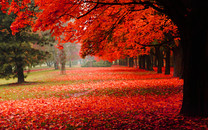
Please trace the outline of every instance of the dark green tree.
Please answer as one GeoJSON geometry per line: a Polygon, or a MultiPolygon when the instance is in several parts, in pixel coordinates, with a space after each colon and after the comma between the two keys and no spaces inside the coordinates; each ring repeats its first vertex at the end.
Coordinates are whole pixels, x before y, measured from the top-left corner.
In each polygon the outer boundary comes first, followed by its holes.
{"type": "Polygon", "coordinates": [[[22,83],[26,81],[25,80],[24,69],[29,68],[32,66],[36,65],[45,59],[47,52],[39,50],[33,48],[33,43],[40,43],[46,40],[41,40],[44,38],[40,38],[39,35],[31,33],[29,27],[23,29],[18,33],[12,36],[12,32],[10,28],[11,23],[13,22],[15,18],[15,14],[8,15],[1,12],[0,13],[0,63],[0,78],[7,78],[5,79],[14,78],[18,78],[18,83],[22,83]]]}

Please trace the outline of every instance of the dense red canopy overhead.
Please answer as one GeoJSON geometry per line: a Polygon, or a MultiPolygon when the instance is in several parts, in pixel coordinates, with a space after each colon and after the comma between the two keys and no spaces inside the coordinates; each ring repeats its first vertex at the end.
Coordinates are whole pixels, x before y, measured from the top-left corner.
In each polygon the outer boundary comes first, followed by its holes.
{"type": "MultiPolygon", "coordinates": [[[[91,55],[99,56],[105,59],[112,60],[124,57],[128,55],[132,57],[144,53],[148,53],[149,49],[142,49],[141,44],[149,44],[156,39],[160,42],[164,39],[164,33],[170,33],[175,37],[177,34],[177,27],[166,16],[159,13],[149,6],[142,3],[142,1],[136,2],[141,4],[123,4],[134,1],[130,0],[120,0],[117,5],[104,4],[107,3],[114,3],[114,0],[109,0],[95,1],[91,0],[87,1],[59,0],[35,0],[35,4],[28,0],[22,0],[17,2],[13,0],[10,5],[9,13],[14,12],[18,16],[11,27],[13,33],[26,26],[31,25],[34,31],[41,30],[41,31],[50,30],[53,35],[58,39],[60,43],[77,41],[82,44],[81,53],[82,56],[91,55]]],[[[1,2],[2,10],[9,6],[4,2],[1,2]]]]}

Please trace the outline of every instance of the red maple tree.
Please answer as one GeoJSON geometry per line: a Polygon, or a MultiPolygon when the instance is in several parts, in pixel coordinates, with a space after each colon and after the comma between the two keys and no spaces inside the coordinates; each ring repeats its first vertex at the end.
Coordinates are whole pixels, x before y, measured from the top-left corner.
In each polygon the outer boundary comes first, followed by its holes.
{"type": "MultiPolygon", "coordinates": [[[[207,68],[208,61],[207,56],[207,37],[208,32],[206,28],[207,27],[208,11],[206,7],[207,3],[195,1],[186,1],[178,0],[174,1],[160,0],[120,0],[116,1],[112,0],[89,0],[85,1],[57,0],[46,0],[48,1],[37,0],[33,3],[29,0],[13,1],[10,5],[9,12],[13,12],[17,14],[18,17],[11,27],[14,33],[27,24],[32,25],[34,31],[39,30],[43,31],[48,30],[61,41],[58,37],[64,34],[66,41],[70,41],[79,40],[83,45],[83,55],[91,54],[101,56],[101,55],[108,56],[113,52],[119,55],[114,58],[119,57],[129,49],[131,49],[129,55],[131,56],[136,53],[132,51],[140,50],[140,46],[136,43],[149,44],[154,39],[162,40],[164,32],[170,32],[174,35],[177,29],[165,16],[159,14],[156,10],[169,16],[174,22],[177,25],[181,39],[184,56],[184,101],[181,113],[188,115],[208,115],[207,96],[207,82],[208,75],[204,68],[207,68]],[[195,50],[199,50],[203,53],[195,53],[195,50]],[[31,10],[31,5],[35,6],[31,10]],[[196,46],[197,42],[201,43],[196,46]],[[35,7],[38,7],[39,11],[35,7]],[[74,22],[73,19],[77,19],[74,22]]],[[[4,10],[7,5],[6,1],[1,1],[1,9],[4,10]]]]}

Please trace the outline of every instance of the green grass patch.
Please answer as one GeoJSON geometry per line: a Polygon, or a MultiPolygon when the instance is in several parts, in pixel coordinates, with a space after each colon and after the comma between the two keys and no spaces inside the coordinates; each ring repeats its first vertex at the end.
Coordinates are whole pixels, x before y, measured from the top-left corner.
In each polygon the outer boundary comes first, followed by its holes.
{"type": "MultiPolygon", "coordinates": [[[[95,79],[77,79],[77,81],[74,77],[73,80],[67,78],[68,74],[70,76],[82,75],[84,77],[83,75],[88,75],[88,73],[81,73],[84,72],[78,73],[68,73],[65,75],[60,75],[60,70],[56,70],[52,69],[50,70],[46,70],[36,71],[30,72],[27,78],[26,79],[26,83],[20,84],[16,84],[16,80],[12,79],[8,80],[0,79],[0,101],[11,100],[16,100],[32,98],[46,98],[54,96],[56,97],[67,98],[71,95],[77,93],[81,93],[87,91],[80,88],[80,90],[70,90],[70,89],[66,91],[61,89],[57,91],[49,88],[54,87],[60,87],[63,85],[69,86],[74,85],[84,84],[86,85],[91,85],[94,83],[110,81],[116,81],[123,80],[121,81],[130,80],[135,80],[133,76],[129,78],[120,78],[121,76],[117,76],[120,77],[116,79],[115,80],[113,76],[117,74],[120,75],[125,74],[142,75],[140,76],[145,75],[152,74],[154,78],[154,75],[156,72],[149,71],[145,72],[131,71],[120,70],[114,71],[108,70],[110,71],[103,71],[103,73],[99,73],[99,70],[89,74],[97,76],[95,75],[99,74],[99,76],[100,76],[108,74],[111,75],[113,79],[103,78],[105,79],[100,79],[96,77],[95,79]]],[[[143,86],[139,86],[132,88],[131,88],[127,86],[124,88],[110,88],[110,85],[109,88],[101,89],[97,89],[88,93],[82,96],[87,96],[91,95],[96,96],[100,96],[105,95],[122,97],[120,96],[131,96],[151,94],[158,95],[164,95],[174,93],[178,93],[182,91],[181,88],[176,88],[172,86],[165,86],[161,87],[159,86],[154,88],[152,87],[147,88],[143,88],[143,86]]],[[[71,70],[77,70],[77,68],[66,68],[70,71],[71,70]]],[[[82,70],[84,68],[78,68],[82,70]]],[[[146,80],[147,80],[145,76],[144,78],[146,80]]],[[[90,86],[89,87],[88,91],[90,88],[90,86]]],[[[141,79],[142,81],[142,76],[141,79]]]]}
{"type": "Polygon", "coordinates": [[[56,97],[59,96],[60,97],[65,94],[72,94],[74,93],[83,91],[84,90],[80,90],[74,91],[76,90],[66,91],[62,91],[62,90],[58,92],[51,90],[47,90],[49,88],[52,86],[67,85],[72,85],[79,84],[87,82],[88,81],[80,80],[56,81],[50,80],[53,79],[55,77],[59,77],[63,75],[60,75],[59,70],[43,70],[41,71],[37,71],[31,72],[27,78],[26,79],[26,83],[18,84],[16,83],[16,79],[11,79],[7,80],[3,79],[0,79],[0,101],[11,100],[18,100],[32,98],[36,98],[56,96],[56,97]],[[45,92],[43,89],[47,89],[46,90],[45,92]]]}
{"type": "MultiPolygon", "coordinates": [[[[29,74],[25,73],[27,76],[25,79],[26,82],[30,82],[43,81],[47,79],[51,78],[58,75],[59,74],[51,74],[51,72],[54,72],[58,70],[41,70],[43,71],[38,71],[30,72],[29,74]]],[[[17,78],[14,79],[12,78],[8,80],[4,79],[0,79],[0,86],[5,85],[7,85],[17,83],[17,78]]]]}
{"type": "MultiPolygon", "coordinates": [[[[44,90],[38,91],[34,89],[29,89],[25,91],[25,89],[19,88],[11,88],[9,89],[4,89],[1,91],[0,92],[1,93],[0,96],[0,101],[13,100],[19,100],[33,98],[33,99],[36,98],[44,98],[55,97],[64,98],[68,98],[72,96],[74,95],[72,94],[81,93],[86,91],[88,90],[66,90],[68,91],[63,90],[57,91],[49,90],[45,89],[47,90],[43,91],[44,90]]],[[[42,87],[41,89],[43,89],[42,87]]]]}

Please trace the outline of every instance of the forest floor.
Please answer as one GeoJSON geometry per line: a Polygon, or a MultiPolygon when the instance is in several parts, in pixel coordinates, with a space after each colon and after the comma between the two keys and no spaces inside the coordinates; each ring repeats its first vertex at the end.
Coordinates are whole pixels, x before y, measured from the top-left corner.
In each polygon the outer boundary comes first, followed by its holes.
{"type": "Polygon", "coordinates": [[[183,80],[178,78],[173,78],[172,74],[170,75],[158,74],[154,71],[147,71],[133,68],[117,66],[112,67],[88,68],[70,68],[66,70],[66,75],[60,75],[60,71],[48,69],[42,69],[38,71],[32,71],[26,79],[27,83],[21,85],[17,84],[12,84],[13,81],[6,81],[0,80],[0,129],[4,129],[8,128],[15,129],[101,129],[183,129],[208,129],[208,118],[192,117],[187,117],[179,115],[183,96],[182,92],[183,80]]]}

